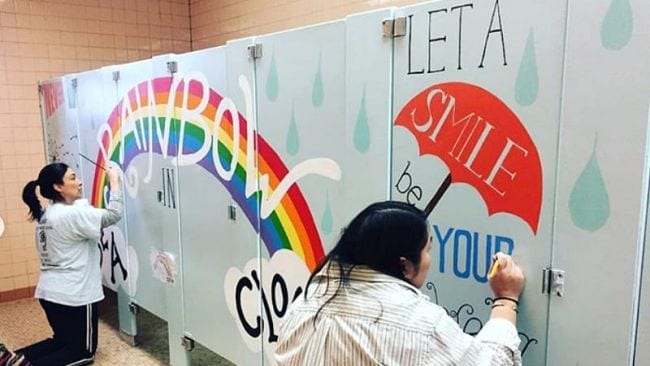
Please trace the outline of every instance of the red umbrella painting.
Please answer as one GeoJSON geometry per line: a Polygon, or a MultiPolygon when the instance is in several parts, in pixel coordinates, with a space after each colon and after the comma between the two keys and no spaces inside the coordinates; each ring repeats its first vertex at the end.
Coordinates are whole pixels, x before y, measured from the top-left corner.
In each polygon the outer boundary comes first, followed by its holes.
{"type": "Polygon", "coordinates": [[[538,229],[542,196],[542,170],[538,150],[523,124],[508,106],[492,93],[478,86],[462,82],[448,82],[434,85],[420,92],[405,105],[396,117],[395,125],[408,129],[416,139],[420,155],[433,155],[443,160],[450,172],[424,210],[429,214],[452,183],[465,183],[475,188],[485,202],[489,215],[501,212],[509,213],[524,220],[536,235],[538,229]]]}

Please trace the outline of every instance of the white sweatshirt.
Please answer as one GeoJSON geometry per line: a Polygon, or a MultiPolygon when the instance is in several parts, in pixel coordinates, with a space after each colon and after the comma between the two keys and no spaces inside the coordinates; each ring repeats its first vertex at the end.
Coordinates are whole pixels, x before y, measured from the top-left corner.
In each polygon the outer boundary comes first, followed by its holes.
{"type": "Polygon", "coordinates": [[[41,273],[35,293],[35,298],[42,299],[59,304],[71,306],[79,306],[93,303],[104,299],[103,289],[101,284],[100,251],[97,244],[101,234],[101,228],[115,224],[122,217],[122,196],[120,191],[111,191],[108,209],[99,209],[90,205],[86,199],[78,199],[71,205],[60,203],[54,203],[48,207],[36,227],[36,243],[41,261],[41,273]]]}

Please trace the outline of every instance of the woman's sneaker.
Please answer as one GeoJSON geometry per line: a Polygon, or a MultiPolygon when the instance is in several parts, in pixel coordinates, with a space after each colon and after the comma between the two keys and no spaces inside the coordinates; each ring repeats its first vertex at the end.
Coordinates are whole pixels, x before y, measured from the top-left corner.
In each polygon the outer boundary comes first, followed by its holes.
{"type": "Polygon", "coordinates": [[[17,353],[19,354],[15,354],[12,358],[7,361],[6,366],[31,366],[31,363],[26,359],[24,355],[17,353]]]}
{"type": "Polygon", "coordinates": [[[5,366],[10,359],[12,358],[13,354],[6,348],[4,344],[0,344],[0,366],[5,366]]]}

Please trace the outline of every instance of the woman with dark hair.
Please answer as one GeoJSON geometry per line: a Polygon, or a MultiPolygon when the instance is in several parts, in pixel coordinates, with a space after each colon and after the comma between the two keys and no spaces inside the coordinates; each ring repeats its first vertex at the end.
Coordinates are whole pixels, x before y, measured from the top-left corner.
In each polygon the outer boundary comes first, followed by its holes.
{"type": "Polygon", "coordinates": [[[110,191],[110,197],[107,209],[93,208],[86,199],[81,199],[82,183],[73,170],[63,163],[53,163],[44,167],[40,172],[37,180],[29,182],[23,189],[23,200],[29,208],[30,219],[36,222],[36,244],[41,262],[41,270],[35,296],[41,303],[53,332],[53,337],[19,350],[10,364],[25,364],[54,366],[61,365],[80,365],[92,363],[97,346],[98,317],[97,305],[104,297],[101,281],[100,252],[97,247],[102,228],[114,224],[120,220],[122,213],[122,198],[120,190],[118,169],[107,169],[110,191]],[[41,196],[52,201],[46,209],[42,209],[37,193],[37,187],[41,196]]]}
{"type": "Polygon", "coordinates": [[[425,281],[430,264],[431,237],[426,216],[422,211],[406,203],[388,201],[370,205],[355,217],[343,232],[337,244],[314,271],[308,280],[304,296],[295,301],[280,327],[275,357],[279,366],[298,365],[401,365],[521,365],[521,360],[516,322],[518,299],[524,284],[523,272],[508,255],[497,253],[494,259],[499,264],[488,280],[495,296],[490,318],[476,338],[465,334],[443,308],[430,302],[419,290],[425,281]]]}

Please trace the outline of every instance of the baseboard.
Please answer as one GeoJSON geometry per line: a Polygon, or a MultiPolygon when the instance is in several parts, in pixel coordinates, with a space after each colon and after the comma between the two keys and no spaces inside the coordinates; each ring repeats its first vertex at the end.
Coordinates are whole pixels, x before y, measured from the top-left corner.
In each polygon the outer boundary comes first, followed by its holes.
{"type": "Polygon", "coordinates": [[[29,298],[33,297],[35,289],[34,285],[29,287],[0,292],[0,303],[13,301],[21,299],[29,298]]]}

